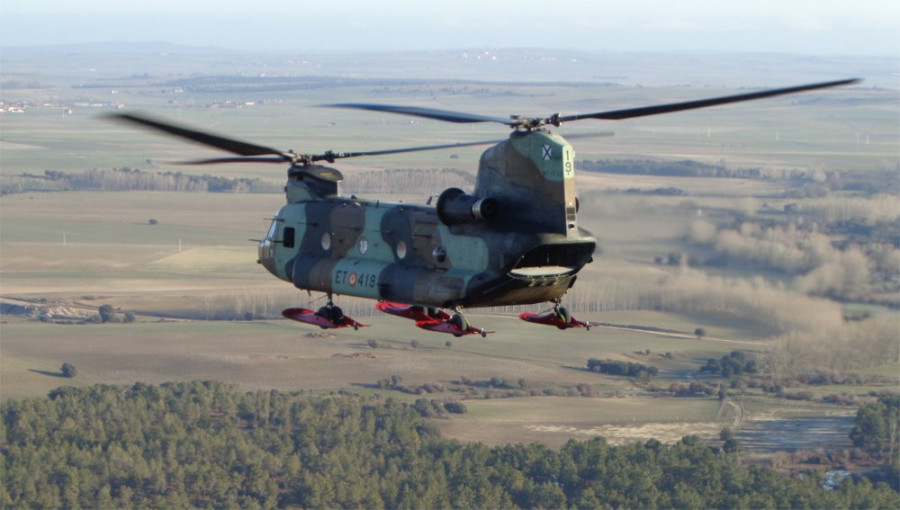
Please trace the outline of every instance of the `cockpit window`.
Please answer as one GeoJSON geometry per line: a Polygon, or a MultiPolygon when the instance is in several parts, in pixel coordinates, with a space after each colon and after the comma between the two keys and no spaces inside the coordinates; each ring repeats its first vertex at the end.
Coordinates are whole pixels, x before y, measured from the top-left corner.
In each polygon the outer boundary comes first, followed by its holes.
{"type": "Polygon", "coordinates": [[[266,236],[267,239],[271,240],[275,239],[275,237],[277,229],[279,222],[280,221],[276,219],[272,221],[270,228],[266,236]]]}

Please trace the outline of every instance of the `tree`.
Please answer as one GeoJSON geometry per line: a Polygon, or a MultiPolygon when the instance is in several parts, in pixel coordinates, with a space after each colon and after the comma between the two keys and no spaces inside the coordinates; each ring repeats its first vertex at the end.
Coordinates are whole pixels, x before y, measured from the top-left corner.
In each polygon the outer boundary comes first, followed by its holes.
{"type": "Polygon", "coordinates": [[[694,330],[694,334],[697,338],[698,340],[702,340],[702,338],[706,336],[706,332],[704,328],[700,327],[699,327],[694,330]]]}
{"type": "Polygon", "coordinates": [[[720,432],[719,436],[720,440],[725,441],[729,440],[734,438],[734,434],[731,428],[729,427],[724,427],[720,432]]]}
{"type": "Polygon", "coordinates": [[[724,441],[723,446],[723,451],[727,453],[731,453],[740,452],[742,448],[739,440],[733,437],[724,441]]]}
{"type": "Polygon", "coordinates": [[[131,311],[126,311],[124,315],[124,322],[128,323],[132,323],[136,321],[136,315],[131,311]]]}
{"type": "Polygon", "coordinates": [[[863,448],[876,455],[886,454],[889,458],[893,458],[894,453],[898,451],[898,442],[900,434],[900,395],[882,395],[877,402],[860,408],[857,414],[855,425],[849,435],[855,446],[863,448]]]}
{"type": "Polygon", "coordinates": [[[108,304],[104,304],[99,307],[98,312],[102,323],[112,322],[115,321],[117,313],[112,305],[108,304]]]}
{"type": "Polygon", "coordinates": [[[61,368],[61,372],[65,377],[72,378],[76,377],[78,372],[76,367],[70,363],[67,362],[62,364],[61,368]]]}

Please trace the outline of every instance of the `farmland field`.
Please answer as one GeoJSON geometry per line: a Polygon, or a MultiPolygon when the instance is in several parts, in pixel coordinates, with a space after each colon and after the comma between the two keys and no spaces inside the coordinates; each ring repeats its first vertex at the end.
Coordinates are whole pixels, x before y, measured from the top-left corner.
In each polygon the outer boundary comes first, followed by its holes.
{"type": "MultiPolygon", "coordinates": [[[[718,109],[605,124],[563,126],[563,135],[615,130],[617,136],[576,139],[577,160],[693,161],[732,170],[759,168],[759,177],[684,176],[580,171],[580,225],[599,236],[599,249],[565,302],[581,319],[604,323],[588,331],[561,331],[523,323],[515,315],[545,307],[472,310],[467,314],[474,325],[497,331],[486,338],[457,338],[421,331],[403,319],[376,315],[370,302],[339,298],[343,309],[372,327],[333,334],[278,318],[281,308],[316,305],[319,299],[273,278],[256,261],[256,243],[285,199],[281,193],[67,190],[46,171],[78,175],[97,169],[137,169],[152,176],[170,173],[260,180],[278,189],[285,175],[281,165],[184,166],[173,162],[219,155],[210,150],[102,120],[115,104],[286,151],[363,150],[504,138],[505,130],[490,126],[462,126],[318,106],[329,103],[358,101],[408,104],[497,115],[603,110],[735,93],[742,84],[733,76],[711,81],[679,82],[670,68],[654,80],[638,62],[618,80],[591,79],[597,72],[579,68],[570,80],[525,83],[514,80],[516,65],[486,74],[452,66],[444,79],[422,78],[425,67],[398,78],[362,70],[355,76],[277,90],[246,86],[247,63],[229,66],[216,58],[203,60],[222,87],[210,89],[200,77],[185,77],[196,62],[132,59],[117,70],[84,71],[89,56],[59,60],[60,73],[49,73],[13,55],[4,55],[4,80],[39,80],[39,88],[2,87],[3,103],[29,105],[20,113],[2,113],[0,231],[0,296],[3,306],[0,348],[0,399],[43,395],[56,386],[212,379],[238,383],[242,388],[324,392],[346,390],[412,400],[419,394],[379,386],[379,381],[398,375],[407,387],[435,383],[445,388],[427,397],[466,401],[468,413],[439,421],[447,436],[490,443],[537,441],[558,445],[568,439],[603,435],[618,443],[655,437],[671,442],[689,433],[715,439],[723,427],[759,419],[837,417],[842,428],[849,408],[820,401],[827,395],[897,390],[898,361],[882,354],[884,332],[897,325],[897,237],[889,222],[897,222],[898,93],[881,74],[865,85],[718,109]],[[737,351],[776,367],[810,368],[772,355],[807,357],[807,351],[789,351],[808,341],[841,343],[814,350],[840,353],[851,340],[872,338],[865,360],[849,356],[815,361],[829,370],[871,376],[864,384],[823,386],[812,391],[815,402],[790,402],[744,387],[723,402],[714,394],[670,397],[669,386],[695,382],[724,387],[730,381],[698,371],[704,362],[737,351]],[[724,249],[722,240],[740,235],[759,244],[790,235],[800,236],[771,249],[791,254],[825,238],[800,271],[764,254],[748,261],[724,249]],[[660,369],[651,381],[592,373],[585,368],[589,358],[636,362],[660,369]],[[845,286],[831,288],[825,269],[852,267],[855,259],[868,269],[845,286]],[[135,315],[133,323],[97,324],[89,320],[103,304],[135,315]],[[58,373],[63,361],[77,365],[80,375],[69,381],[58,373]],[[834,221],[830,215],[859,209],[865,215],[834,221]],[[847,221],[860,223],[869,239],[847,230],[847,221]]],[[[442,189],[412,189],[399,178],[372,189],[353,185],[386,170],[420,169],[448,179],[476,172],[482,146],[340,162],[347,186],[363,198],[422,203],[442,189]]],[[[801,66],[783,76],[747,86],[776,86],[822,79],[801,66]]]]}

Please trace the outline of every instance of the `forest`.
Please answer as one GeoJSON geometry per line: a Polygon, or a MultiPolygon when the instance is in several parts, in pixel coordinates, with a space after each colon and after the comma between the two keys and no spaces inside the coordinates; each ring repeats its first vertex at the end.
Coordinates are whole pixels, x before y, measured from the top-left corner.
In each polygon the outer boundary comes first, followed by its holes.
{"type": "Polygon", "coordinates": [[[212,381],[155,385],[66,387],[53,390],[48,397],[5,401],[0,408],[0,436],[4,475],[0,495],[2,508],[216,507],[229,508],[286,507],[552,508],[575,507],[644,508],[898,508],[900,495],[885,484],[847,478],[836,490],[824,489],[822,475],[787,476],[767,468],[740,465],[738,452],[712,449],[694,435],[668,446],[655,440],[614,447],[601,438],[582,441],[571,440],[558,450],[534,443],[493,447],[447,440],[411,404],[342,392],[325,395],[263,391],[241,393],[236,386],[212,381]]]}

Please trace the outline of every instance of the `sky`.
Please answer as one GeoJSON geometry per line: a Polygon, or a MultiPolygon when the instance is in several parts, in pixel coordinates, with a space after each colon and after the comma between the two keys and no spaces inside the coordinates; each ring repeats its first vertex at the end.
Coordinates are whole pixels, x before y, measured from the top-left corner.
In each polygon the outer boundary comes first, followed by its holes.
{"type": "Polygon", "coordinates": [[[611,51],[771,52],[822,55],[900,55],[900,3],[895,0],[563,0],[278,0],[1,0],[0,5],[0,47],[107,42],[161,42],[241,50],[326,51],[394,51],[475,48],[551,48],[611,51]]]}

